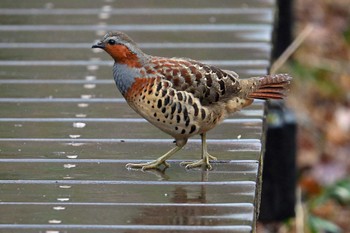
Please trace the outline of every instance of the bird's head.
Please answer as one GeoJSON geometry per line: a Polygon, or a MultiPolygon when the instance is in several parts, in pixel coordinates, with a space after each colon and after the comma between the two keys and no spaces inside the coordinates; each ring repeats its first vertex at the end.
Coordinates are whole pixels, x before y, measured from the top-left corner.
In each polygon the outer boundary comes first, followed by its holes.
{"type": "Polygon", "coordinates": [[[93,45],[92,48],[99,48],[105,50],[115,61],[117,63],[125,64],[132,67],[141,67],[140,63],[143,58],[144,54],[138,47],[134,41],[128,36],[124,33],[118,31],[114,32],[109,32],[104,36],[102,40],[93,45]]]}

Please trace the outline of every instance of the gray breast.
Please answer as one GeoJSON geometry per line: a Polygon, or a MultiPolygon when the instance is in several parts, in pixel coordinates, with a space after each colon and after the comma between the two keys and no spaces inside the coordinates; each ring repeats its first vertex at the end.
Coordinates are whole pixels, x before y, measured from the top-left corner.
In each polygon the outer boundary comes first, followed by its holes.
{"type": "Polygon", "coordinates": [[[121,64],[115,63],[113,67],[113,77],[118,88],[120,92],[124,95],[128,89],[132,86],[133,83],[135,78],[140,77],[140,73],[138,69],[131,68],[128,66],[124,64],[121,64]]]}

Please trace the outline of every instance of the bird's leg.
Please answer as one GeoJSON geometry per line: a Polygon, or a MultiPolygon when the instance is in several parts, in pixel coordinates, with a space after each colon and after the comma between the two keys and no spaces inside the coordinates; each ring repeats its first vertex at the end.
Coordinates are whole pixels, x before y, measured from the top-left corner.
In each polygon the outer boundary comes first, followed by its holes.
{"type": "Polygon", "coordinates": [[[151,169],[155,169],[162,164],[164,164],[165,167],[169,167],[170,165],[165,161],[169,158],[183,147],[185,145],[177,145],[177,146],[173,148],[163,155],[157,159],[146,163],[130,163],[126,164],[127,169],[132,168],[141,168],[141,170],[151,169]]]}
{"type": "Polygon", "coordinates": [[[210,170],[212,169],[212,165],[210,164],[210,160],[217,160],[217,158],[209,154],[207,150],[206,135],[206,133],[202,133],[201,135],[202,147],[202,159],[192,162],[183,162],[180,164],[184,166],[188,169],[196,167],[200,167],[200,166],[204,165],[210,170]]]}

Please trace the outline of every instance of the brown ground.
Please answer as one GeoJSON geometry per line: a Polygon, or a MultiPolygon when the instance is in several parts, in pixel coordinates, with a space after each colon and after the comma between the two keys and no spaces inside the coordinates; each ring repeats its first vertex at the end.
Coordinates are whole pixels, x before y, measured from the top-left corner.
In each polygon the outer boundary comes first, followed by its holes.
{"type": "MultiPolygon", "coordinates": [[[[299,205],[297,208],[303,207],[304,218],[298,213],[299,221],[301,218],[301,228],[306,232],[326,232],[321,230],[312,231],[312,225],[309,221],[315,216],[329,221],[339,226],[339,232],[350,232],[350,87],[350,0],[295,0],[295,24],[294,33],[296,38],[307,26],[312,28],[311,32],[293,54],[293,56],[284,67],[279,70],[291,73],[294,77],[293,86],[288,99],[288,105],[296,113],[299,126],[297,163],[300,170],[299,188],[301,187],[303,205],[299,205]],[[335,198],[329,192],[338,192],[339,186],[344,187],[343,197],[335,198]],[[334,185],[341,180],[345,180],[345,185],[334,185]],[[343,201],[345,197],[345,203],[339,203],[343,201]]],[[[259,228],[259,232],[297,232],[294,219],[285,224],[278,224],[267,226],[271,230],[259,228]]]]}

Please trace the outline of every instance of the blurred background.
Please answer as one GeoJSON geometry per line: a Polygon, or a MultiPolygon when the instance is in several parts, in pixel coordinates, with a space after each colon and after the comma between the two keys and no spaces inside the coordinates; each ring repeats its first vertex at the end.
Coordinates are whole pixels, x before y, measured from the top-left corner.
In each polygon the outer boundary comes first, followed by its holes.
{"type": "Polygon", "coordinates": [[[293,85],[287,101],[288,107],[294,111],[298,123],[297,144],[297,164],[298,170],[296,218],[291,219],[281,223],[270,223],[259,227],[258,232],[350,232],[350,61],[350,0],[293,0],[293,36],[298,41],[291,47],[292,55],[288,61],[278,68],[277,72],[287,72],[294,76],[293,85]]]}

